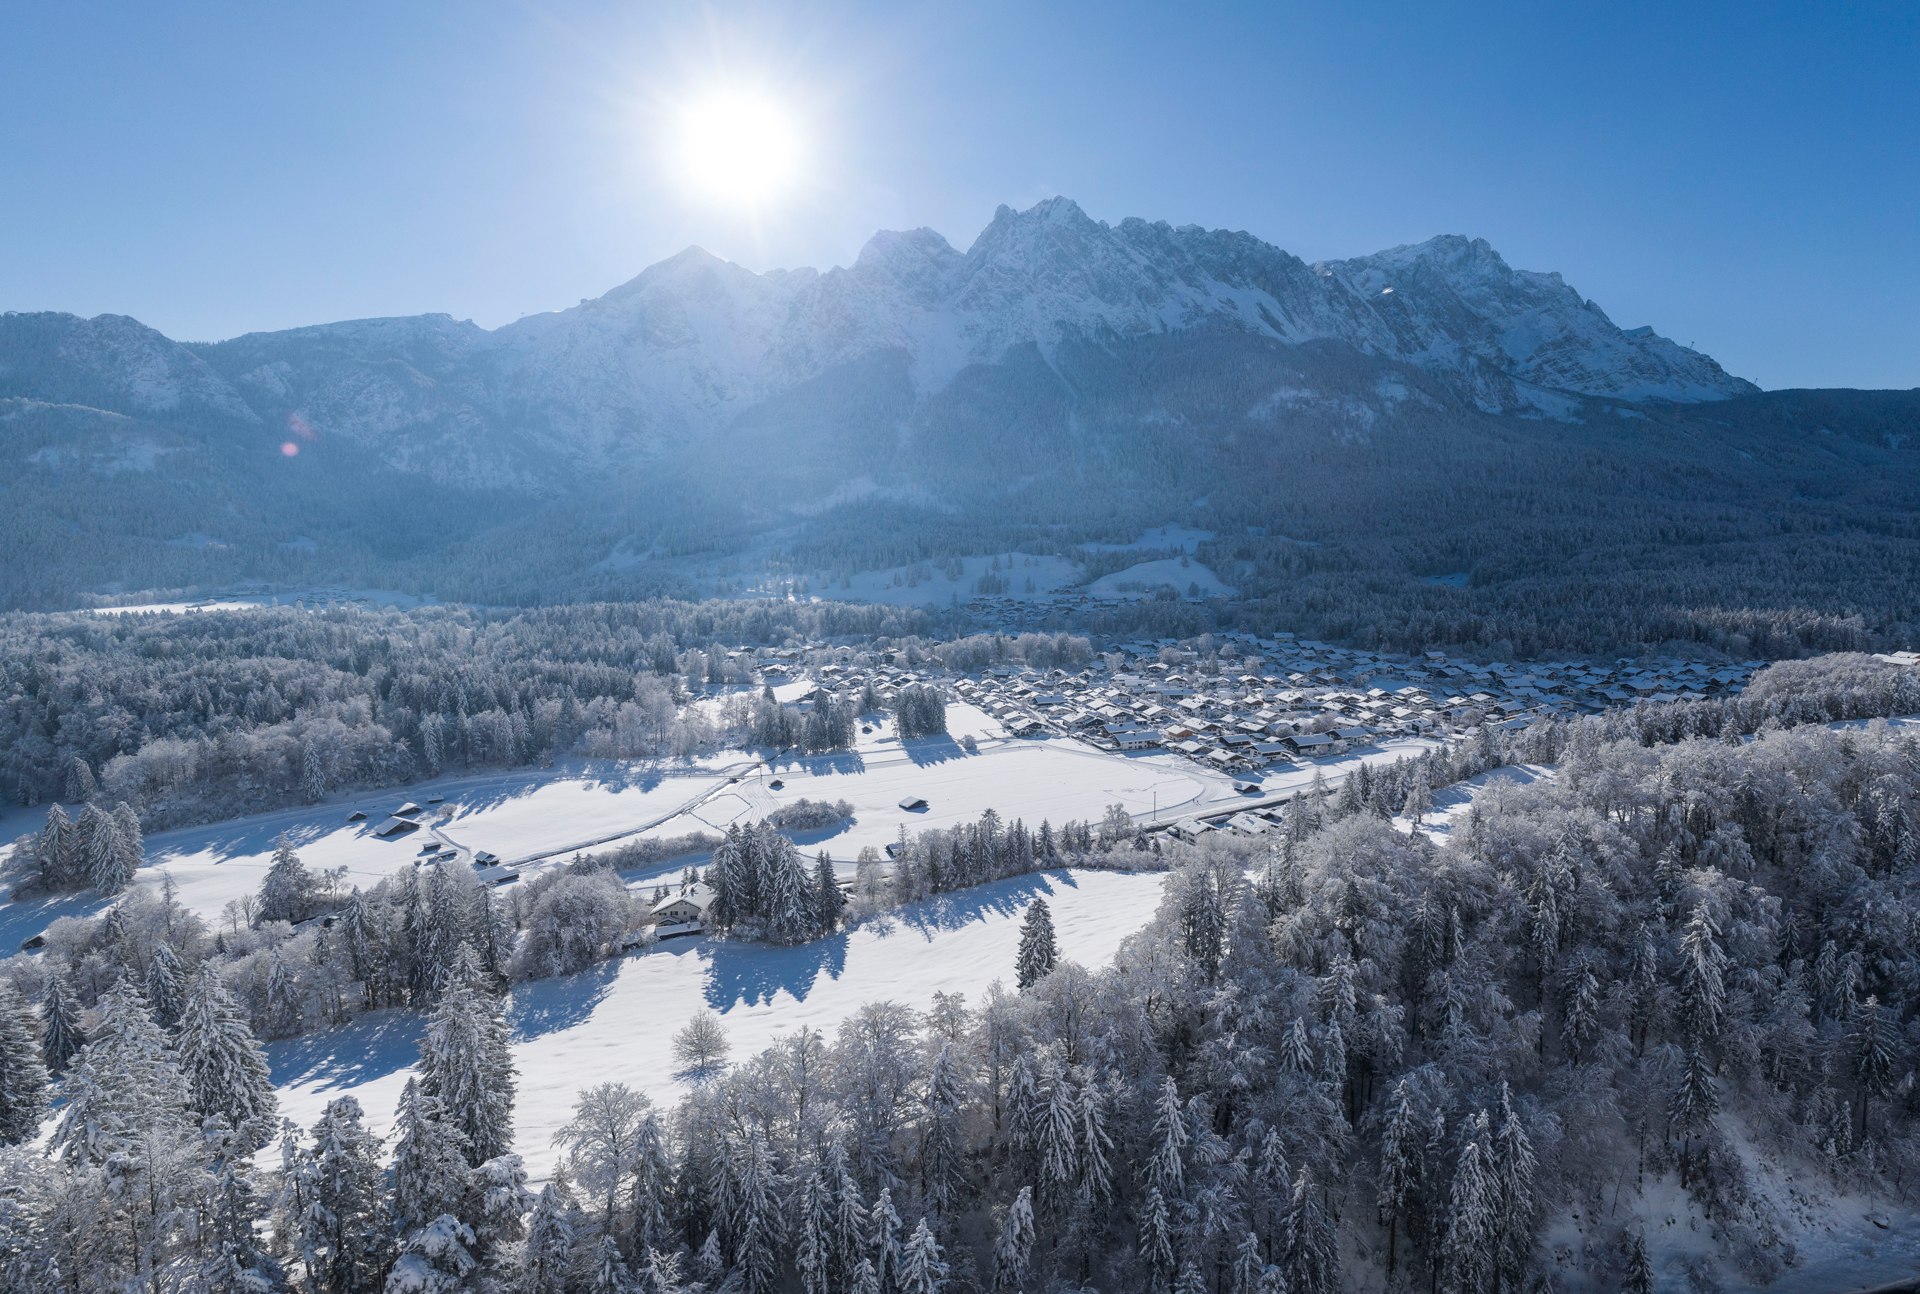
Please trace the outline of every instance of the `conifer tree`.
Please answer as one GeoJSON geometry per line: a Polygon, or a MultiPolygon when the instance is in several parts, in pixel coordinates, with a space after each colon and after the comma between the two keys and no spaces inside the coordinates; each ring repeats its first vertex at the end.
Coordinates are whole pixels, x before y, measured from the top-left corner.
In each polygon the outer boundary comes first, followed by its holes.
{"type": "Polygon", "coordinates": [[[12,1146],[37,1136],[47,1107],[49,1078],[34,1018],[10,980],[0,979],[0,1146],[12,1146]]]}
{"type": "Polygon", "coordinates": [[[385,1294],[453,1294],[469,1288],[468,1279],[479,1264],[472,1251],[477,1242],[472,1228],[454,1216],[442,1214],[412,1232],[405,1241],[383,1287],[385,1294]]]}
{"type": "Polygon", "coordinates": [[[63,1074],[86,1041],[81,1021],[80,1007],[64,977],[56,971],[49,975],[42,1007],[42,1053],[50,1072],[56,1076],[63,1074]]]}
{"type": "Polygon", "coordinates": [[[154,1016],[164,1029],[174,1029],[178,1024],[185,1006],[182,967],[171,945],[163,940],[157,943],[146,970],[145,987],[154,1016]]]}
{"type": "Polygon", "coordinates": [[[1023,1186],[1007,1209],[994,1245],[993,1288],[998,1291],[1019,1291],[1027,1282],[1035,1237],[1032,1192],[1031,1186],[1023,1186]]]}
{"type": "Polygon", "coordinates": [[[443,1214],[464,1217],[469,1169],[463,1133],[446,1116],[437,1099],[420,1091],[418,1080],[410,1077],[403,1089],[396,1111],[392,1219],[397,1234],[405,1237],[443,1214]]]}
{"type": "Polygon", "coordinates": [[[377,1287],[391,1252],[378,1141],[365,1127],[361,1107],[352,1096],[332,1100],[312,1129],[312,1147],[290,1154],[283,1178],[288,1213],[282,1233],[314,1279],[317,1288],[331,1294],[368,1294],[377,1287]]]}
{"type": "Polygon", "coordinates": [[[464,1135],[467,1161],[471,1167],[511,1150],[515,1068],[511,1059],[510,1038],[501,1002],[485,986],[472,948],[463,945],[458,951],[421,1046],[420,1072],[422,1092],[437,1099],[448,1121],[464,1135]]]}
{"type": "Polygon", "coordinates": [[[823,851],[816,859],[813,878],[814,908],[819,931],[823,936],[837,930],[846,906],[846,898],[838,883],[831,858],[823,851]]]}
{"type": "Polygon", "coordinates": [[[902,1294],[939,1294],[945,1286],[950,1269],[926,1218],[922,1217],[908,1240],[900,1260],[898,1287],[902,1294]]]}
{"type": "Polygon", "coordinates": [[[176,1053],[188,1087],[191,1109],[203,1118],[223,1117],[232,1128],[237,1142],[250,1151],[263,1147],[272,1135],[276,1102],[270,1070],[264,1052],[212,964],[205,964],[194,977],[187,990],[175,1042],[176,1053]]]}
{"type": "Polygon", "coordinates": [[[564,1182],[550,1181],[537,1198],[527,1225],[527,1234],[521,1260],[520,1281],[525,1294],[567,1294],[575,1236],[564,1194],[564,1182]]]}
{"type": "Polygon", "coordinates": [[[1021,991],[1030,988],[1054,969],[1059,959],[1059,951],[1048,906],[1043,898],[1036,897],[1029,905],[1024,916],[1016,964],[1016,982],[1021,991]]]}
{"type": "Polygon", "coordinates": [[[301,922],[311,914],[317,890],[317,882],[294,848],[289,837],[283,833],[277,841],[269,868],[261,883],[255,917],[256,926],[272,921],[301,922]]]}
{"type": "Polygon", "coordinates": [[[870,1214],[871,1239],[870,1250],[873,1267],[880,1289],[892,1289],[897,1281],[900,1257],[900,1233],[901,1221],[893,1205],[890,1188],[883,1186],[875,1201],[870,1214]]]}

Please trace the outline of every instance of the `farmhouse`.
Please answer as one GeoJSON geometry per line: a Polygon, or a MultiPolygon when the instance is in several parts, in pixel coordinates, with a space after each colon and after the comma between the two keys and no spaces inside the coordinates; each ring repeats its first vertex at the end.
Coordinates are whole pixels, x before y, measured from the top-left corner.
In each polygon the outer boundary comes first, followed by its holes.
{"type": "Polygon", "coordinates": [[[910,795],[899,800],[899,808],[904,811],[913,812],[924,811],[928,806],[924,797],[910,795]]]}
{"type": "Polygon", "coordinates": [[[421,826],[418,822],[399,816],[395,816],[390,818],[372,833],[375,837],[383,839],[392,839],[410,831],[416,830],[421,826]]]}
{"type": "Polygon", "coordinates": [[[656,928],[688,926],[704,929],[715,894],[709,885],[699,883],[661,900],[652,906],[650,915],[656,928]]]}

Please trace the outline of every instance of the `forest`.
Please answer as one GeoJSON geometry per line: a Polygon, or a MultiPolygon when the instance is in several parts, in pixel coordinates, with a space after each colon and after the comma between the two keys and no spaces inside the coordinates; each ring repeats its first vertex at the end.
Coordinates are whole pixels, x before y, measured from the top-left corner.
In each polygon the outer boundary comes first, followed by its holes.
{"type": "MultiPolygon", "coordinates": [[[[683,1031],[700,1076],[673,1107],[616,1084],[579,1093],[559,1172],[535,1192],[513,1150],[513,1064],[501,994],[513,976],[574,968],[600,951],[555,945],[623,886],[588,862],[505,901],[436,869],[351,898],[332,926],[294,929],[320,897],[282,859],[251,924],[209,930],[148,887],[132,891],[101,919],[60,923],[42,954],[8,959],[0,988],[0,1213],[0,1290],[152,1288],[204,1291],[878,1291],[882,1294],[1061,1289],[1320,1294],[1351,1288],[1637,1290],[1790,1281],[1803,1261],[1795,1192],[1852,1195],[1906,1218],[1920,1160],[1915,869],[1920,860],[1920,735],[1845,713],[1914,700],[1886,669],[1848,661],[1795,664],[1741,698],[1535,726],[1506,750],[1462,751],[1290,804],[1279,839],[1156,847],[1107,823],[1035,832],[993,820],[917,838],[888,902],[1048,860],[1040,839],[1170,871],[1158,910],[1106,970],[1078,967],[1035,910],[1004,982],[973,1003],[945,997],[925,1012],[877,999],[829,1036],[802,1029],[767,1053],[733,1059],[708,1025],[683,1031]],[[387,1146],[343,1097],[310,1129],[278,1126],[258,1036],[327,1000],[405,1002],[421,1014],[422,1060],[387,1146]],[[1485,792],[1441,842],[1392,821],[1427,785],[1491,759],[1551,764],[1553,777],[1485,792]],[[290,980],[300,940],[332,945],[298,960],[333,983],[290,980]],[[53,1096],[60,1101],[51,1142],[30,1144],[53,1096]]],[[[744,877],[734,938],[809,938],[779,926],[809,871],[775,836],[740,832],[715,863],[744,877]]],[[[858,882],[842,920],[863,919],[858,882]]]]}

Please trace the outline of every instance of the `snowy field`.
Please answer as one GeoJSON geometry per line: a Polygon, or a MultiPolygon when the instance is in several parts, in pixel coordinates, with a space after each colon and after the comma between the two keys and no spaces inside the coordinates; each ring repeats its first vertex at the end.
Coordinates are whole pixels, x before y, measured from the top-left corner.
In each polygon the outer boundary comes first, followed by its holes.
{"type": "MultiPolygon", "coordinates": [[[[908,906],[887,920],[791,949],[704,939],[676,940],[569,977],[517,986],[509,1005],[520,1084],[516,1112],[517,1146],[535,1177],[545,1177],[555,1161],[550,1138],[565,1121],[578,1090],[602,1082],[623,1082],[666,1104],[686,1090],[669,1052],[671,1036],[703,1008],[719,1012],[737,1062],[804,1026],[830,1034],[864,1003],[885,999],[925,1011],[936,992],[961,992],[973,1003],[995,979],[1011,982],[1021,917],[1033,897],[1047,898],[1064,958],[1093,968],[1110,962],[1122,941],[1145,924],[1158,902],[1164,875],[1074,870],[1013,878],[908,906]]],[[[328,1101],[350,1094],[360,1101],[375,1132],[390,1132],[395,1103],[416,1059],[422,1017],[409,1012],[382,1012],[333,1033],[273,1044],[269,1049],[283,1114],[309,1127],[328,1101]]]]}
{"type": "Polygon", "coordinates": [[[1087,585],[1085,592],[1096,597],[1115,598],[1148,596],[1158,587],[1170,587],[1187,597],[1190,587],[1197,587],[1199,597],[1233,597],[1237,591],[1223,582],[1210,568],[1200,562],[1189,560],[1184,564],[1178,559],[1157,559],[1139,563],[1104,576],[1087,585]]]}
{"type": "MultiPolygon", "coordinates": [[[[764,761],[752,751],[726,751],[685,763],[607,761],[437,779],[293,809],[148,835],[141,885],[172,878],[180,902],[212,923],[228,903],[256,892],[282,832],[314,869],[344,869],[341,888],[368,887],[418,860],[423,845],[436,836],[468,856],[483,850],[524,865],[559,864],[579,851],[615,847],[621,840],[720,832],[802,798],[850,801],[856,817],[843,827],[798,836],[803,848],[828,850],[847,872],[862,847],[883,848],[900,834],[975,820],[987,808],[1028,823],[1097,820],[1119,802],[1143,824],[1235,808],[1254,801],[1235,793],[1227,776],[1168,753],[1117,754],[1062,737],[1008,739],[997,721],[971,705],[949,705],[950,735],[901,744],[882,723],[850,752],[764,761]],[[426,806],[428,827],[388,841],[371,833],[406,800],[426,806]],[[910,796],[927,800],[924,810],[902,810],[899,801],[910,796]],[[959,742],[970,735],[978,749],[970,754],[959,742]],[[354,809],[367,814],[363,822],[346,821],[354,809]]],[[[1263,799],[1305,789],[1317,770],[1335,787],[1352,768],[1417,754],[1432,744],[1418,739],[1395,739],[1347,756],[1286,767],[1260,778],[1263,799]]],[[[94,894],[0,903],[0,947],[16,947],[59,917],[97,913],[108,905],[94,894]]],[[[39,812],[8,818],[13,835],[39,828],[39,812]]],[[[664,864],[633,877],[639,882],[680,865],[664,864]]]]}
{"type": "Polygon", "coordinates": [[[276,606],[320,607],[351,604],[369,608],[392,607],[405,610],[435,603],[433,598],[394,590],[354,589],[322,587],[269,593],[218,595],[198,599],[144,603],[134,605],[81,608],[102,615],[121,615],[155,613],[181,614],[201,611],[232,610],[276,606]]]}

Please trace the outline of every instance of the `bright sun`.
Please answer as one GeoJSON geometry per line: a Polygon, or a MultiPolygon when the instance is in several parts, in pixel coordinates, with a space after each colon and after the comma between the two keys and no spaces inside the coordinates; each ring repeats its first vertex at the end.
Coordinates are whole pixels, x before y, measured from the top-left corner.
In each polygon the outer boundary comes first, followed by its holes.
{"type": "Polygon", "coordinates": [[[776,101],[759,93],[735,89],[714,92],[687,103],[679,113],[677,166],[687,187],[703,199],[739,206],[759,206],[783,195],[799,179],[805,151],[801,133],[792,114],[776,101]]]}

